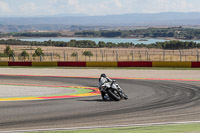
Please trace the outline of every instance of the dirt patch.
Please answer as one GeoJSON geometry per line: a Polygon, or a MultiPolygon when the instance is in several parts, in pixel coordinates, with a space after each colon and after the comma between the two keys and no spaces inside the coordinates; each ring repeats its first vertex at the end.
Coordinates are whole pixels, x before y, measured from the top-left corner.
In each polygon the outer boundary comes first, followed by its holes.
{"type": "MultiPolygon", "coordinates": [[[[23,59],[24,58],[20,57],[20,53],[24,50],[25,50],[29,53],[29,57],[26,58],[27,61],[38,61],[41,59],[38,57],[33,58],[32,56],[35,51],[38,47],[42,48],[43,51],[45,55],[43,58],[43,61],[198,61],[198,56],[197,58],[198,53],[196,49],[180,50],[165,50],[157,49],[135,48],[83,48],[65,47],[61,47],[39,46],[23,46],[11,45],[11,48],[14,50],[15,54],[15,60],[18,61],[22,61],[23,59]],[[84,51],[91,51],[93,55],[90,57],[82,55],[84,51]],[[77,53],[76,57],[70,55],[74,54],[72,53],[77,53]]],[[[4,45],[0,45],[0,53],[3,53],[6,46],[4,45]]],[[[6,58],[0,57],[0,61],[7,61],[10,59],[6,58]]]]}

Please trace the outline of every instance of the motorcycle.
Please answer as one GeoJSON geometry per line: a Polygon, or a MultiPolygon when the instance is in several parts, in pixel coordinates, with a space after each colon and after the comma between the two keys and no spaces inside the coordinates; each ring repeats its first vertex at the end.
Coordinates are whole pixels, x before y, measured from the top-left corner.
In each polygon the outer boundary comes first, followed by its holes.
{"type": "Polygon", "coordinates": [[[128,98],[127,94],[126,96],[125,94],[122,90],[120,86],[117,84],[115,80],[113,80],[113,81],[105,83],[101,86],[101,91],[103,91],[103,92],[108,94],[108,96],[112,99],[110,100],[119,101],[123,99],[127,100],[128,98]]]}

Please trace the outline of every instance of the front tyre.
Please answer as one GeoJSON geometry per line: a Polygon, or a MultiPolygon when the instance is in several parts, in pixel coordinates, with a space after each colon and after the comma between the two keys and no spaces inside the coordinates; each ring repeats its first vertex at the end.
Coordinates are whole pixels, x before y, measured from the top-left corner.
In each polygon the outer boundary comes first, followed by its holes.
{"type": "Polygon", "coordinates": [[[108,94],[111,98],[112,99],[116,101],[120,101],[121,99],[121,97],[117,91],[110,89],[108,89],[107,92],[108,94]]]}

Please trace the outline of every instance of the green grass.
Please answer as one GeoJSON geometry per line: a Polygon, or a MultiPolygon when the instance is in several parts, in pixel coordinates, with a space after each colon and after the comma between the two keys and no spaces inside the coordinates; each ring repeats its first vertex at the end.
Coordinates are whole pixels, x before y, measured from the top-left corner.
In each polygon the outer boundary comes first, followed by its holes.
{"type": "MultiPolygon", "coordinates": [[[[75,130],[57,131],[50,131],[40,132],[43,133],[200,133],[200,124],[182,124],[178,125],[169,125],[151,126],[136,127],[132,127],[114,128],[107,128],[97,129],[79,130],[75,130]]],[[[33,133],[38,133],[36,132],[30,132],[33,133]]]]}
{"type": "Polygon", "coordinates": [[[106,69],[111,70],[115,69],[128,70],[200,70],[200,68],[176,68],[172,67],[174,68],[170,67],[51,67],[33,66],[29,67],[23,66],[0,66],[0,68],[27,68],[42,69],[48,68],[55,69],[106,69]]]}

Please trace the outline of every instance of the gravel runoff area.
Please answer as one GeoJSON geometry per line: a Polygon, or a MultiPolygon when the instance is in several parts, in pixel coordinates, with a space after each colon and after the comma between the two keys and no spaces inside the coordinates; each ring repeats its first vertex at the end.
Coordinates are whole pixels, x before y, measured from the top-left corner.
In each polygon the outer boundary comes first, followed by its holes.
{"type": "Polygon", "coordinates": [[[95,77],[99,77],[100,74],[103,73],[107,74],[108,77],[121,77],[140,78],[159,78],[178,79],[200,79],[200,70],[131,70],[111,69],[66,69],[44,68],[0,68],[0,74],[7,74],[26,75],[38,75],[57,76],[80,76],[95,77]]]}
{"type": "Polygon", "coordinates": [[[8,85],[0,85],[0,98],[4,98],[17,97],[34,97],[54,95],[67,94],[71,93],[76,92],[76,90],[70,89],[61,88],[57,87],[56,88],[54,87],[46,87],[30,86],[24,86],[8,85]]]}

